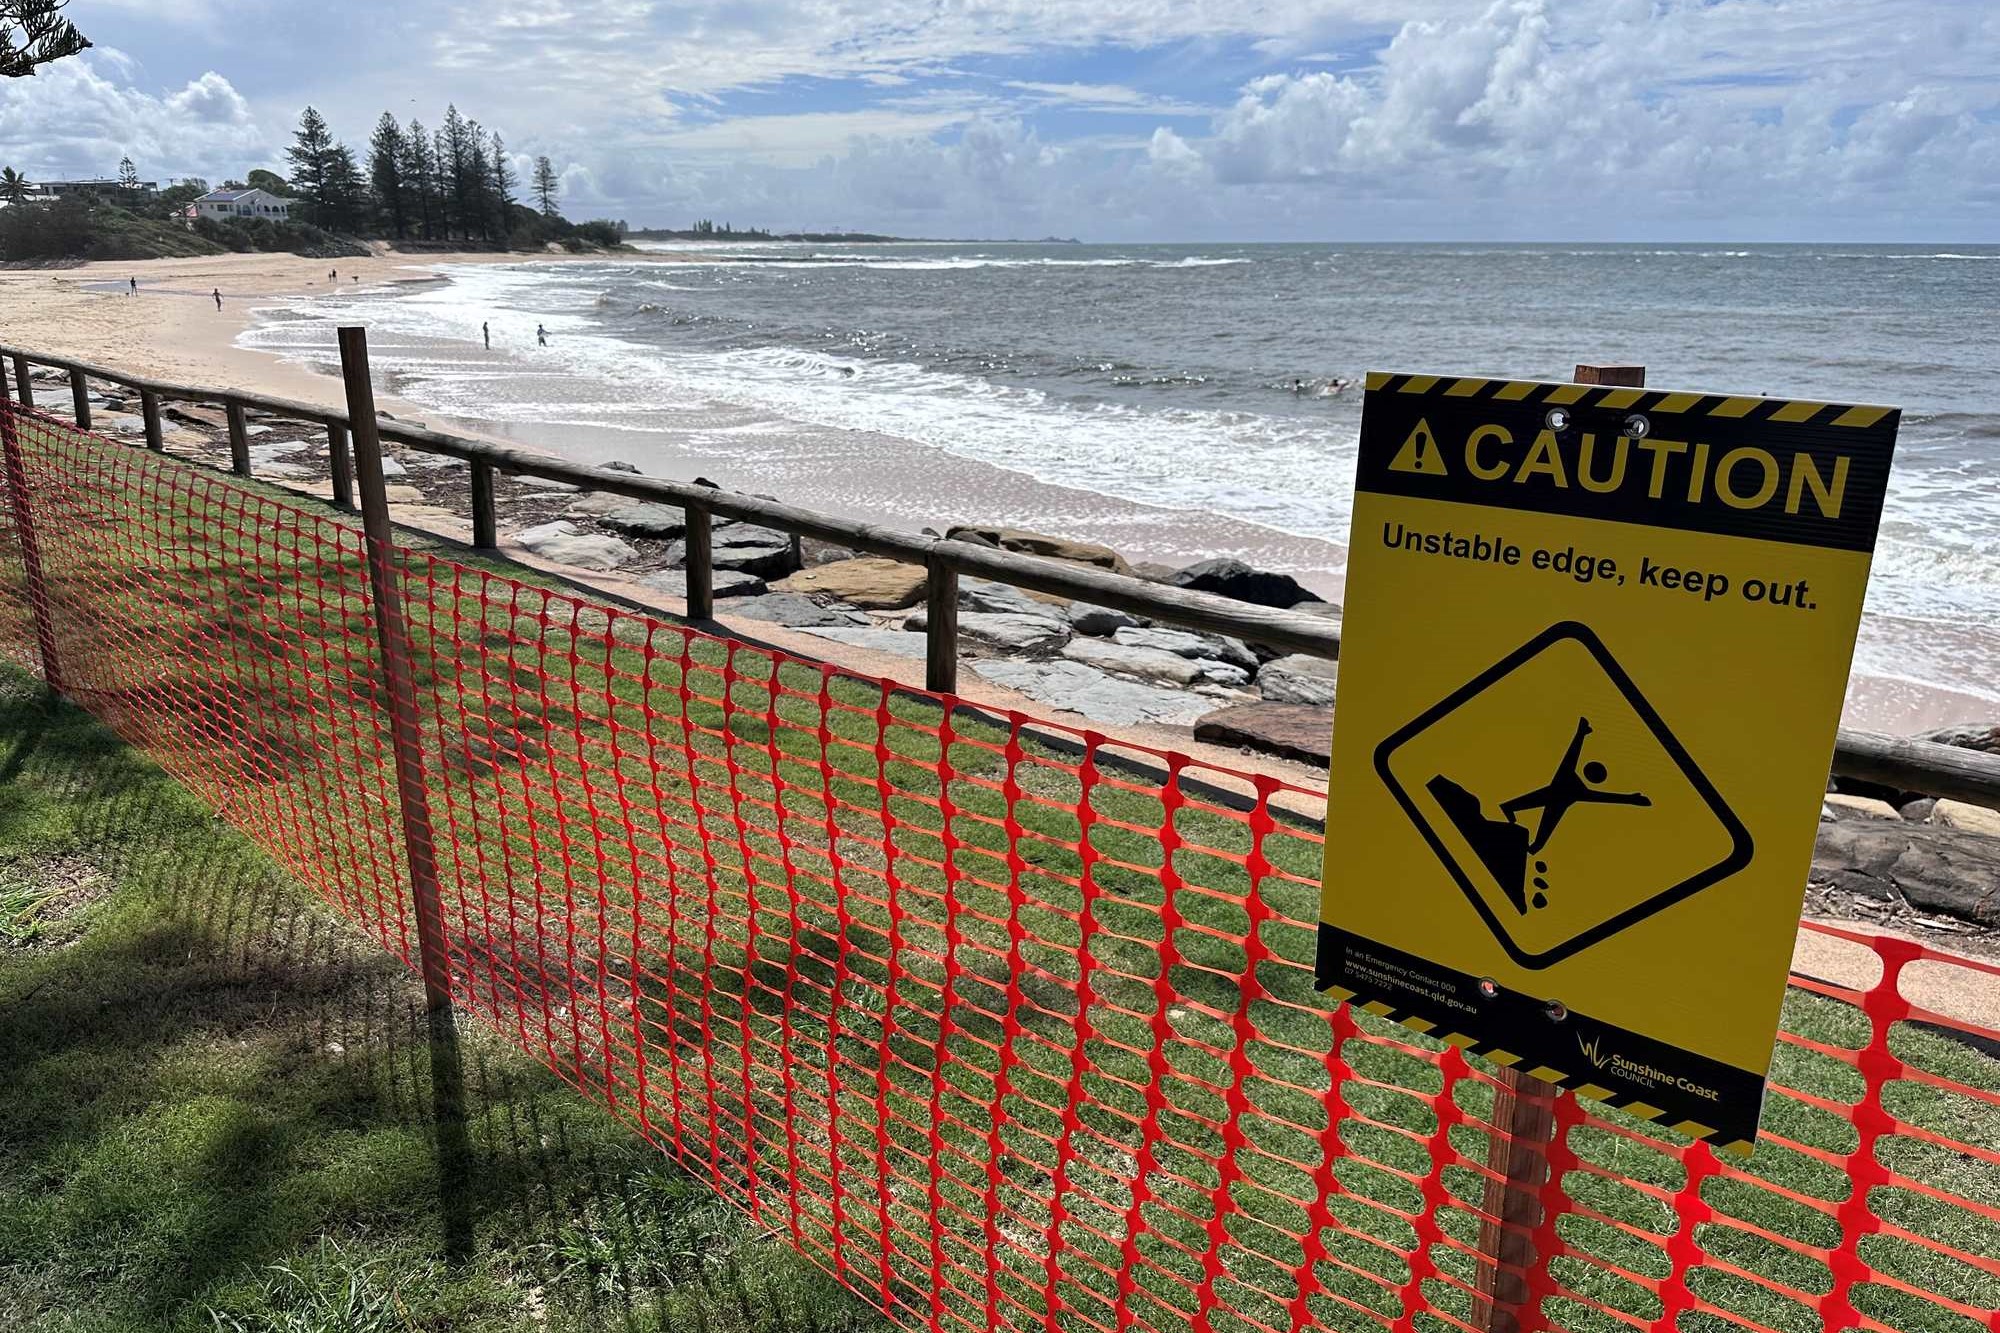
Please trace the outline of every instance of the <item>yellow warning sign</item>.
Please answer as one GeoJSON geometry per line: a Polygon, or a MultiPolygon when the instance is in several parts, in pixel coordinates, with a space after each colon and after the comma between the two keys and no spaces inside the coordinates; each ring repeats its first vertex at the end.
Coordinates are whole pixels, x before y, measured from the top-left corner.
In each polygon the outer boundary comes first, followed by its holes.
{"type": "Polygon", "coordinates": [[[1515,1067],[1729,1146],[1745,1147],[1754,1134],[1897,427],[1893,409],[1573,385],[1377,374],[1364,401],[1331,780],[1319,967],[1321,986],[1515,1067]]]}

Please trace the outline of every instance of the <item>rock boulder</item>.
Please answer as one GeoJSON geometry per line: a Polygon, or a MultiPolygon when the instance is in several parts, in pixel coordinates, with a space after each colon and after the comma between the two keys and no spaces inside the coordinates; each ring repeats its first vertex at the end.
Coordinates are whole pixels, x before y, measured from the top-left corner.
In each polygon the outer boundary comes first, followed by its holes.
{"type": "Polygon", "coordinates": [[[1049,706],[1074,712],[1096,721],[1113,724],[1152,723],[1187,725],[1209,709],[1212,701],[1185,691],[1120,679],[1083,663],[1064,660],[1033,662],[997,658],[970,664],[979,676],[1049,706]]]}
{"type": "Polygon", "coordinates": [[[1323,600],[1300,585],[1289,575],[1256,570],[1239,559],[1220,558],[1198,562],[1176,571],[1167,581],[1174,586],[1207,592],[1258,605],[1281,609],[1323,600]]]}
{"type": "Polygon", "coordinates": [[[1130,568],[1118,553],[1105,546],[1012,528],[974,525],[961,525],[950,528],[946,534],[948,539],[969,540],[1018,552],[1097,566],[1121,573],[1130,573],[1130,568]]]}
{"type": "MultiPolygon", "coordinates": [[[[719,568],[712,571],[711,585],[714,597],[719,599],[735,597],[758,598],[767,591],[767,585],[760,577],[740,571],[719,568]]],[[[641,577],[638,582],[647,587],[684,600],[687,595],[687,576],[684,569],[662,571],[641,577]]]]}
{"type": "MultiPolygon", "coordinates": [[[[687,530],[684,511],[671,506],[616,497],[603,497],[618,500],[617,504],[606,508],[597,516],[604,525],[628,536],[655,539],[679,538],[687,530]]],[[[582,505],[574,505],[569,512],[577,512],[582,505]]]]}
{"type": "Polygon", "coordinates": [[[775,592],[744,601],[730,608],[731,615],[798,628],[849,626],[866,626],[870,624],[869,618],[859,611],[844,607],[823,605],[801,594],[789,592],[775,592]]]}
{"type": "Polygon", "coordinates": [[[1916,739],[1969,749],[1988,754],[2000,755],[2000,725],[1958,724],[1935,729],[1921,734],[1916,739]]]}
{"type": "Polygon", "coordinates": [[[1920,910],[1944,914],[1985,926],[2000,925],[2000,840],[1950,828],[1898,820],[1845,818],[1821,823],[1811,874],[1812,881],[1870,898],[1894,902],[1899,897],[1920,910]]]}
{"type": "Polygon", "coordinates": [[[876,557],[864,557],[821,565],[789,576],[776,590],[804,594],[824,594],[859,608],[884,610],[907,608],[923,599],[927,574],[922,566],[876,557]]]}
{"type": "Polygon", "coordinates": [[[1230,637],[1162,627],[1118,629],[1113,636],[1115,642],[1124,646],[1152,648],[1191,658],[1202,658],[1222,661],[1241,668],[1246,674],[1254,674],[1258,668],[1258,658],[1242,640],[1230,637]]]}
{"type": "Polygon", "coordinates": [[[1332,709],[1300,704],[1262,702],[1232,706],[1205,715],[1194,726],[1195,739],[1221,745],[1243,748],[1323,768],[1330,767],[1332,731],[1332,709]]]}
{"type": "Polygon", "coordinates": [[[1335,701],[1338,669],[1337,661],[1304,654],[1293,654],[1265,663],[1258,673],[1258,684],[1266,701],[1327,707],[1335,701]]]}
{"type": "Polygon", "coordinates": [[[2000,811],[1969,803],[1946,799],[1937,801],[1928,815],[1931,824],[2000,839],[2000,811]]]}
{"type": "Polygon", "coordinates": [[[607,571],[616,569],[637,558],[638,552],[628,544],[614,537],[582,533],[570,521],[558,520],[515,533],[514,541],[531,552],[545,559],[584,568],[607,571]]]}
{"type": "Polygon", "coordinates": [[[1147,619],[1124,611],[1088,603],[1073,603],[1069,609],[1068,616],[1072,627],[1077,633],[1107,637],[1124,628],[1144,628],[1152,623],[1147,619]]]}
{"type": "MultiPolygon", "coordinates": [[[[752,574],[765,579],[782,579],[800,569],[799,554],[789,535],[776,530],[750,524],[733,524],[714,530],[711,535],[711,554],[713,566],[719,570],[727,569],[752,574]]],[[[675,541],[667,550],[667,562],[678,566],[686,561],[685,541],[675,541]]]]}
{"type": "Polygon", "coordinates": [[[1182,686],[1205,684],[1238,687],[1248,684],[1249,676],[1240,668],[1214,659],[1193,659],[1155,648],[1136,647],[1084,638],[1071,640],[1062,650],[1064,657],[1115,673],[1182,686]]]}

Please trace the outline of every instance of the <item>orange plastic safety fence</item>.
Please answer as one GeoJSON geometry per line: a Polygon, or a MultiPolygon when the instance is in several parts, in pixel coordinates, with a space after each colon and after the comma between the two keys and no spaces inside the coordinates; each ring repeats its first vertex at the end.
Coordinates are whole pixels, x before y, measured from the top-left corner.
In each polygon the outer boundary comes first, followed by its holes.
{"type": "MultiPolygon", "coordinates": [[[[1316,793],[1010,712],[985,710],[618,609],[416,549],[399,552],[456,999],[904,1324],[925,1329],[1175,1333],[1484,1329],[1479,1248],[1495,1087],[1488,1067],[1313,993],[1320,843],[1316,793]]],[[[1531,1239],[1525,1329],[2000,1330],[2000,1035],[1919,1007],[1906,996],[1995,984],[2000,970],[1902,941],[1813,927],[1880,964],[1865,991],[1795,977],[1756,1156],[1742,1164],[1646,1124],[1564,1096],[1531,1239]]],[[[388,950],[417,963],[363,541],[353,522],[15,408],[9,415],[0,554],[0,655],[38,669],[52,652],[64,692],[198,793],[388,950]]]]}

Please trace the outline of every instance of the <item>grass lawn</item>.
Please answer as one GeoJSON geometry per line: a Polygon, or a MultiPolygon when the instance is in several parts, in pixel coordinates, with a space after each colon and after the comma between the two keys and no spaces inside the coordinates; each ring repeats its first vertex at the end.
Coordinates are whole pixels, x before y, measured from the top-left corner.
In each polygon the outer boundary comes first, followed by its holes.
{"type": "MultiPolygon", "coordinates": [[[[748,1209],[767,1265],[784,1240],[821,1257],[880,1303],[951,1329],[1240,1333],[1308,1326],[1371,1333],[1410,1308],[1427,1333],[1470,1314],[1471,1258],[1491,1087],[1444,1048],[1311,993],[1320,839],[1308,823],[1220,798],[1213,774],[1124,766],[1014,721],[945,711],[932,700],[595,606],[501,567],[410,552],[412,638],[457,994],[485,1020],[476,1084],[515,1047],[617,1114],[629,1135],[537,1080],[545,1122],[597,1126],[585,1159],[651,1163],[703,1208],[718,1209],[645,1140],[748,1209]]],[[[413,943],[358,547],[351,529],[130,450],[64,450],[74,484],[48,484],[58,627],[93,710],[207,795],[384,949],[409,956],[413,943]]],[[[1693,1243],[1687,1333],[1723,1333],[1733,1319],[1808,1333],[1858,1219],[1843,1220],[1862,1082],[1850,1059],[1870,1030],[1853,1004],[1794,991],[1758,1156],[1699,1185],[1709,1215],[1682,1235],[1683,1140],[1615,1112],[1573,1128],[1551,1317],[1579,1333],[1606,1333],[1660,1317],[1671,1244],[1693,1243]]],[[[1900,1333],[1977,1333],[1976,1311],[2000,1306],[2000,1225],[2000,1063],[1960,1042],[1904,1023],[1889,1048],[1925,1076],[1893,1082],[1877,1160],[1897,1173],[1858,1202],[1902,1231],[1857,1242],[1875,1276],[1847,1293],[1861,1312],[1900,1333]]],[[[357,934],[305,950],[286,980],[335,965],[388,987],[398,965],[357,934]]],[[[223,862],[142,824],[132,854],[167,878],[223,862]]],[[[134,934],[255,894],[227,888],[131,907],[134,934]]],[[[514,1240],[482,1243],[480,1273],[439,1285],[467,1301],[509,1291],[492,1272],[514,1240]]],[[[119,1052],[143,1071],[170,1064],[176,1035],[148,1028],[119,1052]]],[[[482,1110],[483,1152],[548,1149],[549,1132],[501,1133],[482,1110]]],[[[855,1305],[801,1295],[784,1318],[853,1320],[855,1305]]],[[[321,1274],[351,1269],[365,1237],[342,1237],[343,1253],[300,1260],[321,1274]]],[[[334,1196],[316,1218],[369,1217],[382,1199],[334,1196]]],[[[210,1094],[169,1082],[155,1099],[181,1116],[210,1094]]],[[[301,1093],[293,1132],[318,1135],[330,1110],[301,1093]]],[[[310,1191],[251,1207],[257,1220],[288,1216],[310,1191]]],[[[422,1059],[407,1018],[394,1069],[422,1059]]],[[[637,1203],[626,1251],[662,1209],[637,1203]]],[[[728,1322],[728,1309],[697,1301],[683,1318],[728,1322]]],[[[23,1104],[79,1102],[59,1081],[23,1104]]],[[[620,1217],[631,1183],[585,1217],[620,1217]]],[[[382,1094],[421,1105],[422,1075],[382,1094]]],[[[266,1177],[255,1157],[230,1163],[238,1182],[266,1177]]],[[[177,1164],[208,1151],[165,1133],[177,1164]]],[[[384,1190],[406,1205],[422,1192],[399,1178],[384,1190]]],[[[315,1036],[295,1063],[312,1069],[327,1047],[315,1036]]],[[[89,1002],[93,1023],[132,1005],[89,1002]]]]}
{"type": "Polygon", "coordinates": [[[515,1329],[862,1330],[880,1321],[797,1254],[528,1059],[464,1022],[474,1156],[476,1259],[454,1272],[444,1265],[421,991],[405,969],[335,916],[171,780],[76,708],[44,705],[39,688],[10,668],[0,674],[0,1328],[14,1330],[279,1330],[315,1333],[515,1329]]]}

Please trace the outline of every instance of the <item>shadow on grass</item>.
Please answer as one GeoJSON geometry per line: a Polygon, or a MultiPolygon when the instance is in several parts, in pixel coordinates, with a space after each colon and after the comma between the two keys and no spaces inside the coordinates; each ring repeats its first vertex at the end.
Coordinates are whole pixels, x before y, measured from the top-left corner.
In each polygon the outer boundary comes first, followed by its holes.
{"type": "Polygon", "coordinates": [[[852,1328],[875,1317],[599,1111],[576,1098],[557,1080],[463,1020],[471,1159],[464,1201],[475,1241],[470,1264],[445,1265],[426,1017],[417,980],[292,884],[205,809],[75,709],[45,704],[37,685],[0,673],[0,866],[24,876],[57,857],[87,856],[111,888],[78,918],[55,924],[36,947],[0,953],[0,1304],[6,1327],[95,1329],[337,1327],[285,1322],[356,1280],[384,1288],[394,1328],[852,1328]]]}

